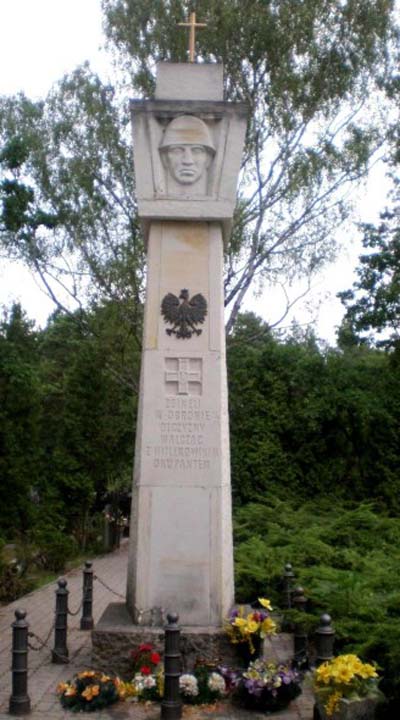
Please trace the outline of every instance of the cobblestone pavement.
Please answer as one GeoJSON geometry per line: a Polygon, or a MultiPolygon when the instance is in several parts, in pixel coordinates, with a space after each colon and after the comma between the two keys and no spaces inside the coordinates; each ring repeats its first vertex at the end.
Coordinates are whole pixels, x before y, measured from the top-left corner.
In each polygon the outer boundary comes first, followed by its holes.
{"type": "MultiPolygon", "coordinates": [[[[52,664],[50,650],[53,644],[53,631],[50,635],[48,646],[38,651],[29,650],[29,695],[31,699],[31,720],[72,720],[75,714],[62,710],[54,689],[60,681],[70,678],[76,673],[91,666],[91,633],[79,630],[80,614],[68,618],[68,631],[69,665],[52,664]]],[[[19,608],[26,610],[30,628],[39,638],[46,639],[52,627],[54,616],[56,583],[52,583],[0,609],[0,720],[9,720],[8,707],[11,690],[11,624],[15,618],[15,610],[19,608]]],[[[125,591],[128,544],[124,541],[119,550],[93,560],[93,572],[109,586],[114,592],[102,585],[99,580],[94,580],[94,601],[93,614],[95,622],[99,619],[107,604],[118,599],[114,593],[124,596],[125,591]]],[[[160,717],[159,707],[155,705],[146,706],[121,702],[104,710],[88,715],[95,720],[124,720],[130,718],[138,720],[154,720],[160,717]]],[[[239,710],[223,703],[204,708],[184,707],[183,717],[189,720],[204,720],[213,717],[223,720],[257,720],[266,716],[239,710]]],[[[273,714],[280,720],[311,720],[313,702],[310,690],[305,690],[302,695],[283,712],[273,714]]],[[[79,608],[82,592],[82,567],[66,573],[69,592],[69,606],[72,612],[79,608]]],[[[285,660],[292,655],[291,639],[290,635],[280,635],[270,641],[267,653],[272,659],[285,660]]],[[[32,639],[32,645],[39,646],[38,640],[32,639]]]]}

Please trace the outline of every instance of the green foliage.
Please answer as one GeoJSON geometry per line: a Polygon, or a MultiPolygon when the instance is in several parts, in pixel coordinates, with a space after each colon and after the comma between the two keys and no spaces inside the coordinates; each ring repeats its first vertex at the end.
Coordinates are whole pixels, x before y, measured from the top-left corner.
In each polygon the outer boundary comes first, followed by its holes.
{"type": "Polygon", "coordinates": [[[0,526],[2,535],[6,538],[13,537],[15,530],[27,530],[34,517],[35,509],[30,498],[30,488],[39,481],[41,452],[39,438],[40,388],[37,351],[38,337],[19,305],[14,305],[0,323],[0,510],[0,526]]]}
{"type": "Polygon", "coordinates": [[[126,482],[131,473],[136,408],[139,355],[133,338],[134,328],[121,322],[120,316],[110,304],[93,309],[84,330],[78,318],[56,314],[44,331],[35,331],[18,306],[13,307],[2,323],[0,331],[0,530],[4,536],[13,539],[20,533],[22,542],[33,541],[41,558],[42,566],[60,570],[65,561],[76,549],[98,544],[101,532],[99,511],[104,507],[104,497],[111,482],[126,482]]]}
{"type": "Polygon", "coordinates": [[[306,499],[323,492],[351,498],[375,497],[384,507],[391,507],[395,513],[399,507],[398,440],[400,414],[400,385],[398,372],[384,353],[368,348],[350,348],[345,351],[321,350],[312,335],[289,337],[283,341],[272,335],[265,324],[251,315],[243,315],[228,343],[228,363],[233,491],[235,504],[252,502],[271,489],[281,490],[283,485],[291,498],[295,492],[298,499],[306,499]]]}
{"type": "MultiPolygon", "coordinates": [[[[376,98],[378,93],[382,110],[386,103],[385,90],[396,76],[395,64],[397,33],[394,4],[391,0],[357,0],[353,2],[306,0],[295,2],[291,0],[203,0],[196,8],[199,18],[208,25],[197,33],[197,55],[202,62],[223,62],[225,93],[228,100],[245,102],[249,108],[249,121],[235,229],[232,242],[227,249],[225,285],[226,303],[230,308],[228,331],[232,329],[244,297],[253,282],[311,274],[333,255],[334,249],[333,229],[347,214],[346,194],[348,185],[367,171],[369,160],[389,131],[388,114],[379,116],[376,98]]],[[[185,19],[194,4],[188,0],[176,0],[166,3],[155,0],[102,0],[106,34],[119,66],[140,94],[150,98],[154,92],[156,63],[164,61],[182,62],[186,60],[187,36],[176,24],[185,19]]]]}
{"type": "Polygon", "coordinates": [[[396,183],[397,206],[382,213],[379,225],[363,224],[363,246],[368,252],[360,256],[357,271],[358,278],[351,289],[338,294],[347,309],[342,327],[339,333],[339,341],[346,341],[346,334],[353,337],[353,343],[375,342],[378,347],[399,349],[400,345],[399,325],[400,321],[400,256],[399,199],[399,185],[396,183]]]}
{"type": "MultiPolygon", "coordinates": [[[[281,605],[281,578],[285,563],[290,560],[296,573],[296,583],[305,587],[310,606],[306,624],[311,633],[316,627],[320,616],[325,611],[332,616],[337,636],[337,650],[356,653],[366,660],[375,660],[380,666],[384,680],[380,688],[391,697],[392,706],[387,717],[394,717],[395,703],[400,701],[400,654],[399,650],[400,628],[400,600],[398,582],[398,566],[400,559],[400,519],[381,512],[377,513],[372,503],[346,504],[331,496],[300,504],[292,500],[280,500],[276,494],[265,493],[262,502],[248,504],[235,511],[235,553],[237,592],[238,599],[244,601],[252,600],[261,593],[270,597],[277,608],[281,605]]],[[[288,619],[294,619],[293,612],[288,614],[288,619]]]]}
{"type": "Polygon", "coordinates": [[[78,547],[72,538],[65,534],[63,526],[55,525],[48,521],[44,521],[30,533],[32,543],[37,547],[38,551],[37,561],[39,561],[42,568],[56,573],[64,570],[67,560],[73,557],[78,553],[78,547]]]}
{"type": "Polygon", "coordinates": [[[0,98],[0,242],[10,256],[28,264],[53,300],[62,308],[67,295],[69,308],[79,309],[83,322],[88,299],[118,300],[133,324],[140,326],[139,304],[143,278],[143,246],[138,234],[134,196],[133,165],[129,134],[126,130],[128,119],[127,108],[117,100],[113,88],[103,85],[97,76],[85,65],[60,81],[49,94],[45,101],[33,102],[22,95],[0,98]]]}

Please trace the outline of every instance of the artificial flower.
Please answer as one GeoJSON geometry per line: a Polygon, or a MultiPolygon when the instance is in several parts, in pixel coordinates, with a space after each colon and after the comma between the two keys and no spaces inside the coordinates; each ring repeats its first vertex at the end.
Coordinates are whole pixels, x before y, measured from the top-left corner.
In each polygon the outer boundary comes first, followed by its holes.
{"type": "Polygon", "coordinates": [[[199,691],[197,679],[193,674],[182,674],[179,679],[179,687],[182,695],[193,696],[193,697],[198,695],[199,691]]]}
{"type": "Polygon", "coordinates": [[[266,608],[267,610],[271,611],[273,610],[270,600],[269,600],[265,598],[258,598],[258,601],[262,607],[266,608]]]}
{"type": "Polygon", "coordinates": [[[100,689],[99,685],[89,685],[81,694],[87,701],[91,701],[94,696],[95,698],[98,694],[99,696],[100,689]]]}
{"type": "Polygon", "coordinates": [[[68,683],[62,682],[60,682],[57,686],[56,690],[57,694],[60,694],[65,693],[66,690],[70,687],[68,683]]]}
{"type": "Polygon", "coordinates": [[[225,681],[221,674],[216,672],[212,672],[208,679],[208,688],[213,692],[217,692],[223,695],[226,691],[226,686],[225,681]]]}
{"type": "Polygon", "coordinates": [[[95,676],[95,671],[89,670],[79,673],[77,677],[80,678],[84,679],[85,678],[91,678],[95,676]]]}

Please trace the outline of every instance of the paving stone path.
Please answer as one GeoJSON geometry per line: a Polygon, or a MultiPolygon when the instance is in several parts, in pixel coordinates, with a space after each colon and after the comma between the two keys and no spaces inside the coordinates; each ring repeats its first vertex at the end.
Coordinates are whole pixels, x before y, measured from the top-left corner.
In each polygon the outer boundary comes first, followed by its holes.
{"type": "MultiPolygon", "coordinates": [[[[76,714],[62,710],[54,690],[59,682],[72,677],[75,673],[91,666],[91,633],[79,630],[80,614],[68,618],[68,644],[70,661],[68,665],[56,665],[51,662],[51,649],[53,642],[53,632],[50,636],[48,646],[38,651],[29,650],[29,693],[31,700],[32,711],[27,717],[33,720],[72,720],[76,714]]],[[[26,610],[31,632],[45,640],[53,624],[54,616],[56,583],[52,583],[6,606],[0,607],[0,720],[9,720],[8,707],[11,690],[11,624],[15,618],[15,610],[19,608],[26,610]]],[[[119,550],[93,560],[94,572],[113,592],[95,579],[94,584],[94,602],[93,615],[96,623],[108,603],[117,600],[115,593],[124,596],[125,590],[128,546],[125,540],[119,550]]],[[[88,716],[94,720],[123,720],[131,718],[138,720],[157,720],[160,716],[159,705],[148,706],[122,702],[88,716]]],[[[223,720],[259,720],[266,715],[239,710],[223,703],[205,708],[185,707],[183,717],[188,720],[206,720],[213,717],[223,720]]],[[[307,690],[284,711],[273,715],[278,720],[311,720],[313,703],[311,692],[307,690]]],[[[82,593],[82,567],[66,573],[69,592],[69,606],[72,612],[79,607],[82,593]]],[[[292,656],[292,640],[290,636],[281,634],[269,643],[268,654],[272,659],[283,661],[292,656]]],[[[39,645],[37,641],[32,639],[32,644],[39,645]]]]}

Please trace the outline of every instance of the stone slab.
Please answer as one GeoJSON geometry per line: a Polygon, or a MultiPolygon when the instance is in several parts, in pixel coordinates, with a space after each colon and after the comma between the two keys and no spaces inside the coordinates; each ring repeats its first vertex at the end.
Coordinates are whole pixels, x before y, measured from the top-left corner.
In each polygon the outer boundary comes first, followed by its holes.
{"type": "MultiPolygon", "coordinates": [[[[92,632],[92,661],[94,667],[100,668],[106,672],[113,672],[129,678],[132,668],[130,653],[143,643],[151,643],[156,651],[163,655],[165,638],[163,627],[133,625],[128,609],[124,603],[110,603],[92,632]]],[[[180,649],[182,656],[182,671],[192,670],[197,659],[201,658],[207,661],[217,661],[232,665],[237,664],[237,656],[224,631],[220,628],[205,626],[194,627],[182,626],[181,631],[180,649]]]]}
{"type": "Polygon", "coordinates": [[[188,100],[210,100],[217,101],[223,99],[223,65],[207,63],[201,64],[194,63],[192,64],[162,62],[157,64],[157,81],[155,95],[155,99],[188,100]]]}

